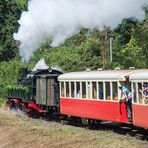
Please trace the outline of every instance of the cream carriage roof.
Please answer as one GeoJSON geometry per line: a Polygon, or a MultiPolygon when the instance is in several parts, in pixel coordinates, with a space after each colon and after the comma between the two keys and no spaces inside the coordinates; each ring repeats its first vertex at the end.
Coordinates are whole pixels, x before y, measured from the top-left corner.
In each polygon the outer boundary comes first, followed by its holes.
{"type": "Polygon", "coordinates": [[[140,70],[106,70],[104,71],[90,71],[86,72],[88,71],[76,72],[72,72],[63,74],[58,77],[59,81],[70,80],[118,80],[123,81],[133,73],[135,73],[139,71],[142,71],[140,70]]]}
{"type": "Polygon", "coordinates": [[[136,73],[131,74],[129,78],[130,78],[131,82],[132,81],[136,80],[134,81],[139,80],[144,80],[148,81],[148,69],[144,69],[146,70],[140,71],[136,73]]]}

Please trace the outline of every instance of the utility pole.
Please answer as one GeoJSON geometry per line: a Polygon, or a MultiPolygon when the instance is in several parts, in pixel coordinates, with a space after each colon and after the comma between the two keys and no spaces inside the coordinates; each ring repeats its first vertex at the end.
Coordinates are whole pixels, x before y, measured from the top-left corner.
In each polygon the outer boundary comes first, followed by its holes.
{"type": "Polygon", "coordinates": [[[105,28],[104,32],[103,30],[101,34],[102,48],[102,68],[105,69],[106,67],[106,51],[107,45],[108,35],[107,28],[105,28]]]}
{"type": "Polygon", "coordinates": [[[113,61],[112,54],[112,50],[113,48],[112,49],[113,45],[112,47],[113,43],[112,45],[113,38],[111,36],[110,38],[110,61],[111,65],[113,61]]]}
{"type": "Polygon", "coordinates": [[[105,68],[105,47],[102,47],[102,64],[104,70],[105,68]]]}

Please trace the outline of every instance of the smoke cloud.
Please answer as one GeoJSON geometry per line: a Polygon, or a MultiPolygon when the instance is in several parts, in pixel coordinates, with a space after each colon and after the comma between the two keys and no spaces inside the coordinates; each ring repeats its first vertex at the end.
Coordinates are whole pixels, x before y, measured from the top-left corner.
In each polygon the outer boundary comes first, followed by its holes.
{"type": "Polygon", "coordinates": [[[14,39],[20,41],[20,54],[24,60],[29,60],[33,53],[44,41],[51,40],[51,46],[55,47],[61,44],[68,38],[76,34],[80,31],[80,28],[92,29],[95,28],[101,29],[105,26],[110,27],[113,29],[121,22],[123,18],[134,17],[138,19],[138,20],[142,20],[144,16],[144,11],[141,9],[146,2],[146,0],[88,0],[31,0],[28,4],[28,11],[23,12],[19,21],[20,26],[18,32],[14,34],[14,39]]]}

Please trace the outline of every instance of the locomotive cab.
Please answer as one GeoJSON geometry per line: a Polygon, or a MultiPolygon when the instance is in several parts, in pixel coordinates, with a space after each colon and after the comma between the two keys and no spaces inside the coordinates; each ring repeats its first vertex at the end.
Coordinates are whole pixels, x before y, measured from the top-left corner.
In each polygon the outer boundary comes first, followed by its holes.
{"type": "Polygon", "coordinates": [[[37,106],[38,107],[44,110],[48,110],[47,111],[55,107],[58,107],[59,101],[59,87],[57,78],[62,72],[49,68],[47,69],[39,69],[36,71],[31,72],[28,76],[27,74],[28,80],[33,80],[29,82],[33,83],[32,84],[32,96],[34,101],[37,106]]]}
{"type": "Polygon", "coordinates": [[[39,105],[45,106],[48,107],[57,106],[59,102],[59,87],[57,78],[61,72],[55,70],[49,69],[45,70],[43,70],[36,73],[35,77],[36,89],[35,96],[36,104],[39,105]]]}
{"type": "Polygon", "coordinates": [[[26,112],[30,112],[34,111],[39,113],[52,111],[54,110],[58,111],[59,103],[59,86],[57,78],[62,72],[53,69],[49,67],[50,68],[44,69],[38,69],[34,71],[31,71],[23,70],[21,77],[18,80],[17,85],[12,88],[9,88],[8,95],[8,100],[10,103],[10,109],[12,107],[16,109],[26,110],[24,111],[26,112]]]}

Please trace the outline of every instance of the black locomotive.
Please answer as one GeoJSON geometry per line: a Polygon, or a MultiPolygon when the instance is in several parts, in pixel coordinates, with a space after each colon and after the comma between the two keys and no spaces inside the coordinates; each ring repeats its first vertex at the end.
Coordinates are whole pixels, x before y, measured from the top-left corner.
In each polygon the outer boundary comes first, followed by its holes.
{"type": "Polygon", "coordinates": [[[53,69],[49,67],[48,69],[39,69],[35,71],[28,71],[25,67],[18,81],[16,86],[8,86],[8,104],[9,102],[10,109],[19,109],[23,112],[29,115],[33,115],[37,114],[48,113],[58,112],[59,110],[59,89],[58,76],[63,73],[61,72],[53,69]]]}

